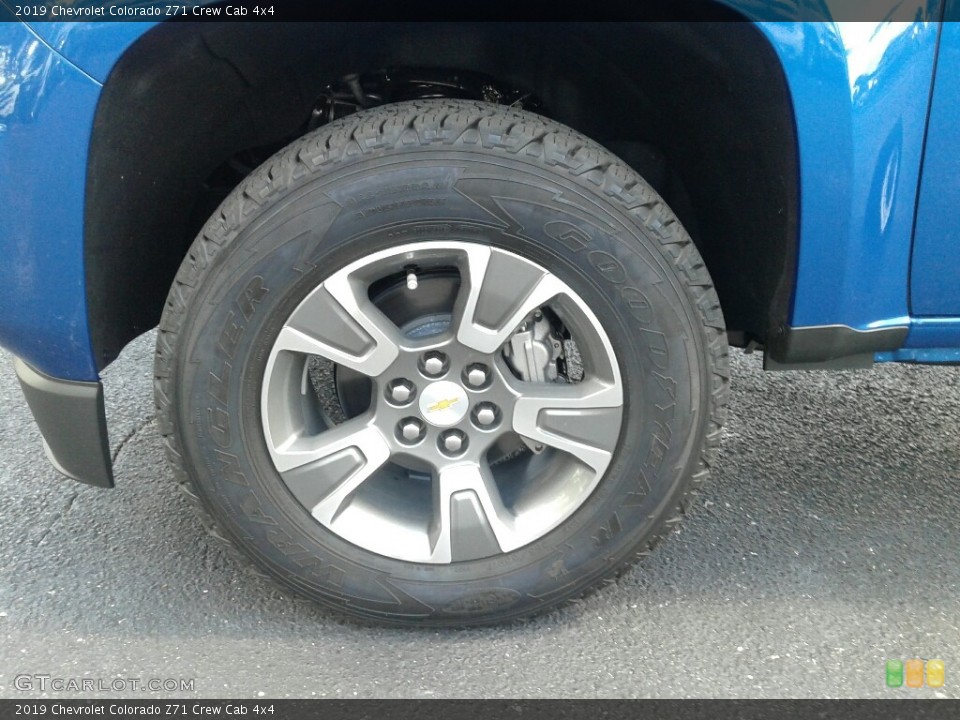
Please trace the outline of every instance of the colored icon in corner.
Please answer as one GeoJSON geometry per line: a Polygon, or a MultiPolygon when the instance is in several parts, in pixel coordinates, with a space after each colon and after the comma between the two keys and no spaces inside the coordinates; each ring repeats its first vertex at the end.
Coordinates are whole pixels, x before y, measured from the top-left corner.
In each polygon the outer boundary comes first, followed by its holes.
{"type": "Polygon", "coordinates": [[[919,688],[923,686],[924,680],[924,664],[922,660],[916,659],[911,659],[906,661],[905,665],[906,685],[912,688],[919,688]]]}
{"type": "Polygon", "coordinates": [[[944,686],[945,680],[945,666],[942,660],[936,659],[927,661],[926,665],[927,685],[932,688],[940,688],[944,686]]]}
{"type": "Polygon", "coordinates": [[[897,687],[901,687],[903,683],[903,673],[904,669],[902,660],[887,660],[886,665],[886,685],[892,688],[897,687]]]}
{"type": "Polygon", "coordinates": [[[893,688],[905,686],[912,688],[923,688],[925,677],[927,687],[934,688],[942,688],[945,683],[945,665],[942,660],[934,659],[926,661],[914,658],[904,661],[897,659],[886,660],[885,671],[885,678],[887,687],[893,688]]]}

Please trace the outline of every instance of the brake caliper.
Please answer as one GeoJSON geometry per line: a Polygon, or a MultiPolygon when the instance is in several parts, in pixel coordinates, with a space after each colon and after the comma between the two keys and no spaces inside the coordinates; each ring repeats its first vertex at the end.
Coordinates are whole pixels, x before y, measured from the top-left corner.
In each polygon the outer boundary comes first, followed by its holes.
{"type": "Polygon", "coordinates": [[[564,353],[564,344],[563,339],[541,310],[536,310],[523,321],[504,347],[503,354],[506,361],[517,377],[526,382],[556,382],[559,377],[558,360],[562,360],[564,353]]]}

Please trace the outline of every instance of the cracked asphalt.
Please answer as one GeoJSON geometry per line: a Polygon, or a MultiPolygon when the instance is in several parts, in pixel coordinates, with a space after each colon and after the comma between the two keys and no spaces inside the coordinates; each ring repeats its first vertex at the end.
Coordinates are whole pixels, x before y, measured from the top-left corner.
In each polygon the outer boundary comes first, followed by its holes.
{"type": "Polygon", "coordinates": [[[110,694],[19,692],[13,682],[19,674],[74,678],[194,678],[194,692],[151,693],[143,699],[176,696],[219,697],[960,697],[960,562],[960,432],[960,369],[886,365],[864,372],[768,374],[760,370],[760,357],[735,352],[732,406],[719,470],[684,523],[643,565],[586,601],[527,623],[493,629],[447,632],[364,628],[344,623],[249,576],[210,542],[175,488],[163,458],[151,404],[152,332],[134,342],[104,376],[118,488],[108,492],[62,480],[44,458],[39,436],[16,382],[9,355],[0,353],[0,438],[0,696],[72,698],[110,694]],[[947,682],[942,690],[884,687],[884,661],[911,657],[944,659],[947,682]]]}

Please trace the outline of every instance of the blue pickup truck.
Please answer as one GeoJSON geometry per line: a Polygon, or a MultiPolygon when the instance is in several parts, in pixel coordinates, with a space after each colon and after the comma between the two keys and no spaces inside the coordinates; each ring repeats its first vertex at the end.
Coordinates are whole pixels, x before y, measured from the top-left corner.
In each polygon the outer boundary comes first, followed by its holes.
{"type": "Polygon", "coordinates": [[[849,1],[699,2],[693,20],[680,15],[685,3],[662,4],[656,22],[578,23],[407,22],[403,23],[233,22],[209,4],[200,23],[191,6],[84,2],[28,6],[0,0],[0,345],[8,349],[52,463],[67,477],[106,489],[114,485],[100,374],[137,335],[158,327],[154,372],[157,422],[176,481],[198,509],[211,536],[281,584],[345,615],[391,624],[454,625],[505,622],[574,600],[641,559],[680,520],[716,460],[729,389],[729,346],[762,352],[766,370],[866,368],[877,362],[960,363],[960,122],[960,0],[879,0],[873,18],[849,19],[849,1]]]}

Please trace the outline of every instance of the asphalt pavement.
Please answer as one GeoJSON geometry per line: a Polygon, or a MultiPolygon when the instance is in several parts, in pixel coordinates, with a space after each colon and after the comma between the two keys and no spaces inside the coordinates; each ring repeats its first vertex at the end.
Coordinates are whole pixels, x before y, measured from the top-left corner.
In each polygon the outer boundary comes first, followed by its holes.
{"type": "Polygon", "coordinates": [[[642,566],[587,600],[527,623],[491,629],[445,632],[366,628],[343,622],[250,576],[210,542],[172,483],[154,421],[151,384],[152,332],[134,342],[103,377],[118,488],[108,492],[64,480],[49,465],[13,372],[10,355],[0,354],[0,697],[111,698],[113,693],[39,690],[20,692],[14,678],[23,675],[112,683],[116,679],[193,679],[193,690],[137,694],[145,700],[179,696],[243,698],[273,697],[960,697],[960,369],[885,365],[861,372],[762,373],[759,356],[735,352],[732,406],[719,470],[684,523],[642,566]],[[883,682],[885,660],[915,658],[944,660],[947,680],[943,689],[888,689],[883,682]]]}

